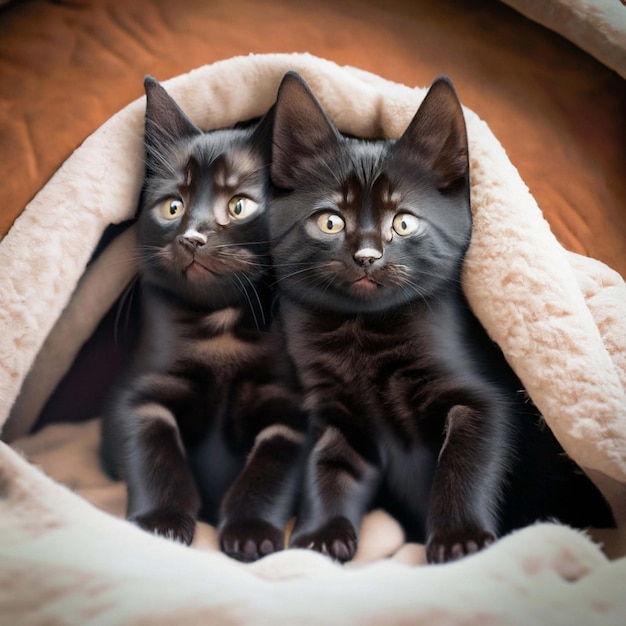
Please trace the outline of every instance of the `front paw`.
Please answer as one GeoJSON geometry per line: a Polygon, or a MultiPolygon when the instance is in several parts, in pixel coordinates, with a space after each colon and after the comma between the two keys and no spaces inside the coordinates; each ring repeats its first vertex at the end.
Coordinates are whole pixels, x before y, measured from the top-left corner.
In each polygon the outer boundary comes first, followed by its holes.
{"type": "Polygon", "coordinates": [[[174,541],[188,545],[192,542],[194,534],[196,521],[193,516],[176,511],[166,510],[154,510],[144,514],[129,517],[130,521],[135,523],[141,528],[147,531],[174,541]]]}
{"type": "Polygon", "coordinates": [[[222,552],[242,562],[251,562],[259,559],[269,554],[284,549],[284,532],[271,524],[258,520],[235,522],[225,522],[219,530],[219,541],[222,552]]]}
{"type": "Polygon", "coordinates": [[[489,546],[495,541],[495,537],[494,533],[481,529],[477,528],[454,532],[434,532],[428,540],[426,544],[426,556],[429,563],[438,564],[456,560],[463,557],[477,552],[489,546]]]}
{"type": "Polygon", "coordinates": [[[336,517],[316,531],[300,535],[296,532],[291,542],[291,547],[305,548],[315,550],[329,556],[334,559],[340,562],[346,562],[353,558],[357,547],[357,536],[353,525],[344,517],[336,517]]]}

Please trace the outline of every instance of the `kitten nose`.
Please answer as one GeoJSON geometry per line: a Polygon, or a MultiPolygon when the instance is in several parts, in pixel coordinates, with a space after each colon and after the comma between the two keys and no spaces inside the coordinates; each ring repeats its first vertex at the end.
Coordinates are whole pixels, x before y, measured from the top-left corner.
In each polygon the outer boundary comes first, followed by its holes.
{"type": "Polygon", "coordinates": [[[354,256],[355,261],[361,265],[365,266],[373,264],[374,262],[382,257],[382,252],[376,249],[372,248],[362,248],[355,253],[354,256]]]}
{"type": "Polygon", "coordinates": [[[195,249],[204,246],[207,242],[207,237],[203,234],[196,230],[189,230],[179,237],[178,240],[181,246],[191,249],[195,249]]]}

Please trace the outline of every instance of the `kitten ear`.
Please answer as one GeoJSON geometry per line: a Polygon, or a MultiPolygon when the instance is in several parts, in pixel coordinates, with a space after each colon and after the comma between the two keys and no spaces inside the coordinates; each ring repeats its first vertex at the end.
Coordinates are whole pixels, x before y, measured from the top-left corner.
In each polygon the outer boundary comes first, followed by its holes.
{"type": "Polygon", "coordinates": [[[462,108],[452,83],[447,77],[441,76],[434,81],[418,110],[405,132],[392,148],[393,152],[402,152],[403,156],[418,160],[434,174],[437,187],[440,191],[446,191],[468,178],[469,170],[468,146],[466,128],[462,108]]]}
{"type": "Polygon", "coordinates": [[[164,148],[180,138],[201,134],[201,130],[197,128],[157,80],[150,76],[145,76],[144,85],[146,96],[145,131],[145,140],[147,145],[156,148],[164,148]]]}
{"type": "Polygon", "coordinates": [[[286,73],[279,87],[274,114],[271,173],[272,182],[278,187],[288,189],[293,188],[310,169],[314,162],[321,158],[327,159],[329,155],[338,148],[340,136],[336,128],[327,116],[319,102],[301,76],[294,71],[286,73]]]}
{"type": "Polygon", "coordinates": [[[266,164],[269,164],[271,160],[271,155],[272,135],[275,111],[275,105],[273,105],[259,121],[250,139],[250,143],[262,156],[266,164]]]}

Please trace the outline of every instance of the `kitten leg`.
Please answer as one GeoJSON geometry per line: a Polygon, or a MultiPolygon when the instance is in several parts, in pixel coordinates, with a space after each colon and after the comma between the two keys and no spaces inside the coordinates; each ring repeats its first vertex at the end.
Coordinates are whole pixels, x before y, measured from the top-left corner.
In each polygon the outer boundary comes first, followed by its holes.
{"type": "Polygon", "coordinates": [[[173,415],[167,408],[155,402],[148,402],[136,407],[133,413],[135,420],[127,433],[124,477],[128,488],[128,501],[127,518],[145,530],[189,545],[193,538],[196,520],[200,506],[200,499],[184,453],[177,425],[173,415]]]}
{"type": "Polygon", "coordinates": [[[455,406],[448,413],[446,428],[446,438],[440,453],[431,495],[427,524],[427,535],[426,552],[428,561],[432,563],[442,563],[479,551],[492,543],[496,537],[496,511],[504,470],[498,444],[503,438],[494,432],[494,423],[487,420],[485,415],[466,406],[455,406]]]}
{"type": "Polygon", "coordinates": [[[356,553],[358,528],[378,485],[380,473],[377,468],[370,464],[352,447],[343,433],[335,426],[327,426],[312,450],[307,467],[303,507],[297,521],[291,541],[291,546],[316,550],[341,562],[349,561],[356,553]]]}
{"type": "Polygon", "coordinates": [[[249,562],[284,548],[284,529],[293,513],[304,435],[300,432],[282,424],[275,424],[266,428],[258,435],[245,467],[226,495],[221,505],[219,535],[220,546],[225,553],[241,561],[249,562]]]}

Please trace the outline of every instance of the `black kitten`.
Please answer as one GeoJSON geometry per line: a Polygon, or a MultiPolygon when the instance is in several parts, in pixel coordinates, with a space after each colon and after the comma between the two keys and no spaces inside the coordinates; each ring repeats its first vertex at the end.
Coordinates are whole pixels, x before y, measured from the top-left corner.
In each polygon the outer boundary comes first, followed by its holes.
{"type": "Polygon", "coordinates": [[[275,112],[271,177],[277,191],[269,211],[275,269],[283,292],[282,305],[289,348],[298,368],[312,422],[312,446],[304,486],[304,500],[292,538],[292,545],[316,549],[344,562],[354,555],[360,523],[369,506],[384,504],[402,521],[411,539],[425,541],[429,562],[444,562],[484,548],[501,533],[549,515],[562,515],[568,521],[584,521],[585,497],[596,505],[596,520],[610,518],[606,505],[585,477],[576,475],[548,430],[541,432],[533,406],[523,402],[519,383],[471,313],[461,290],[461,267],[471,235],[468,147],[463,112],[450,81],[442,77],[435,82],[399,141],[366,141],[340,135],[302,79],[292,72],[281,83],[275,112]],[[571,502],[572,493],[579,493],[578,509],[571,502]]]}
{"type": "Polygon", "coordinates": [[[303,426],[293,375],[278,328],[270,322],[271,305],[266,210],[271,113],[257,124],[202,133],[154,79],[145,79],[147,101],[145,131],[146,174],[138,216],[138,244],[144,331],[132,368],[113,392],[103,420],[103,459],[110,472],[125,479],[128,489],[128,517],[142,528],[188,544],[192,541],[197,516],[219,526],[220,545],[225,552],[242,560],[251,560],[283,548],[285,524],[292,515],[303,426]]]}

